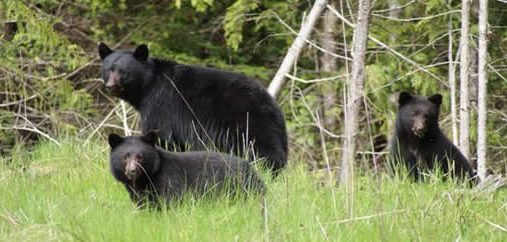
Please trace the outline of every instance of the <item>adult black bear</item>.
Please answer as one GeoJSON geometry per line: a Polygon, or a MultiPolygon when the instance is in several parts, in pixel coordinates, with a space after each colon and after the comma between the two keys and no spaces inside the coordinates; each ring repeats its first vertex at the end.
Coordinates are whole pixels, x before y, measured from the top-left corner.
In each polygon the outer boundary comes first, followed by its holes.
{"type": "Polygon", "coordinates": [[[236,191],[261,193],[265,191],[264,184],[247,162],[231,155],[219,153],[201,151],[176,153],[166,151],[155,146],[158,136],[153,132],[149,132],[144,136],[136,136],[122,137],[111,133],[108,140],[111,148],[110,159],[111,172],[116,179],[125,185],[133,202],[142,207],[147,204],[159,205],[160,198],[169,203],[182,197],[185,192],[192,192],[198,195],[207,194],[211,192],[222,192],[226,189],[234,194],[236,191]]]}
{"type": "Polygon", "coordinates": [[[438,167],[447,175],[451,169],[450,164],[453,168],[453,176],[459,179],[469,179],[474,177],[475,173],[466,159],[455,145],[444,135],[439,126],[439,120],[440,106],[442,102],[442,96],[438,94],[429,97],[412,95],[406,92],[400,92],[398,103],[399,105],[396,120],[396,128],[395,133],[391,141],[390,156],[390,160],[395,166],[401,162],[405,165],[410,175],[417,180],[421,179],[420,174],[421,171],[428,171],[438,167]]]}
{"type": "MultiPolygon", "coordinates": [[[[147,45],[140,45],[133,51],[114,51],[101,42],[98,47],[102,63],[102,76],[106,83],[106,88],[114,95],[126,101],[139,111],[141,116],[141,128],[144,133],[150,130],[158,130],[161,139],[173,147],[183,150],[189,145],[192,150],[216,149],[223,152],[234,152],[238,155],[242,155],[253,147],[254,154],[266,160],[266,166],[276,173],[287,164],[287,138],[284,117],[276,102],[259,83],[243,75],[209,68],[180,64],[172,61],[149,57],[147,45]]],[[[251,150],[248,157],[253,158],[251,150]]]]}

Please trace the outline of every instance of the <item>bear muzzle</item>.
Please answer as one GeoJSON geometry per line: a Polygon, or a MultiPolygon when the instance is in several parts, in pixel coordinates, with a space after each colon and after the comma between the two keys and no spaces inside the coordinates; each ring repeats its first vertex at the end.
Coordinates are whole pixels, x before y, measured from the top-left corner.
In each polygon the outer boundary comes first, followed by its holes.
{"type": "Polygon", "coordinates": [[[124,174],[130,181],[134,181],[141,175],[142,169],[140,164],[137,160],[133,159],[128,159],[126,162],[124,174]]]}
{"type": "Polygon", "coordinates": [[[105,86],[107,91],[111,94],[116,96],[123,91],[123,88],[120,81],[121,78],[119,72],[115,71],[109,71],[109,73],[107,81],[105,86]]]}
{"type": "Polygon", "coordinates": [[[427,129],[425,124],[423,120],[417,119],[415,120],[414,121],[412,127],[412,129],[411,129],[414,135],[420,138],[423,138],[425,134],[427,129]]]}

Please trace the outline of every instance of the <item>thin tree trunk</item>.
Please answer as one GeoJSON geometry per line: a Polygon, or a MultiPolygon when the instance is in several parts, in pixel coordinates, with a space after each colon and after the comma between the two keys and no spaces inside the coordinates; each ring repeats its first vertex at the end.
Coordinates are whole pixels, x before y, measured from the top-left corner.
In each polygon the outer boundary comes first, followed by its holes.
{"type": "MultiPolygon", "coordinates": [[[[401,9],[399,9],[399,4],[398,0],[388,0],[389,12],[389,16],[391,19],[395,19],[399,18],[399,15],[401,11],[401,9]]],[[[390,34],[390,44],[392,44],[396,43],[397,35],[395,31],[392,31],[390,34]]]]}
{"type": "MultiPolygon", "coordinates": [[[[320,60],[321,66],[320,71],[327,73],[333,73],[337,72],[337,58],[329,53],[337,53],[336,42],[336,38],[335,34],[337,29],[337,20],[333,13],[329,10],[325,10],[323,18],[322,29],[322,33],[319,37],[322,48],[328,52],[320,52],[320,60]]],[[[331,111],[333,107],[337,104],[337,97],[336,86],[333,81],[328,81],[330,82],[323,83],[321,89],[322,93],[323,105],[322,110],[324,125],[325,128],[330,131],[334,131],[333,127],[335,127],[337,122],[336,116],[331,111]]],[[[331,1],[330,5],[333,5],[333,1],[331,1]]]]}
{"type": "Polygon", "coordinates": [[[469,109],[470,115],[473,120],[473,113],[472,104],[477,103],[478,87],[478,56],[479,52],[478,47],[478,42],[479,41],[475,42],[475,39],[471,38],[469,56],[470,57],[469,62],[469,92],[468,90],[469,96],[469,109]]]}
{"type": "Polygon", "coordinates": [[[295,61],[299,55],[306,42],[305,40],[309,38],[318,19],[321,15],[327,4],[327,0],[317,0],[314,4],[310,12],[302,26],[300,31],[298,35],[292,44],[282,62],[278,70],[270,84],[268,88],[268,92],[274,97],[278,95],[285,83],[285,76],[291,69],[295,61]]]}
{"type": "Polygon", "coordinates": [[[488,10],[487,11],[488,4],[488,0],[479,0],[479,38],[478,71],[478,125],[477,130],[478,134],[477,141],[477,168],[479,177],[482,181],[486,176],[486,148],[487,142],[486,138],[487,104],[487,39],[487,34],[488,30],[487,26],[488,10]]]}
{"type": "Polygon", "coordinates": [[[469,52],[469,30],[470,0],[462,0],[461,19],[461,23],[460,56],[460,124],[459,147],[461,151],[466,158],[469,158],[469,63],[470,59],[469,52]]]}
{"type": "Polygon", "coordinates": [[[356,139],[359,122],[359,111],[363,98],[363,92],[365,75],[364,72],[369,25],[369,19],[371,7],[371,0],[360,0],[359,4],[356,27],[354,31],[353,49],[352,50],[353,61],[351,71],[351,79],[347,88],[348,90],[346,102],[345,116],[343,146],[342,145],[343,150],[340,175],[340,182],[347,187],[347,191],[352,191],[352,186],[354,165],[356,150],[356,139]]]}
{"type": "Polygon", "coordinates": [[[457,121],[456,98],[456,86],[455,67],[453,59],[453,38],[452,31],[453,33],[452,21],[452,17],[453,16],[449,15],[448,30],[448,74],[450,90],[451,108],[451,118],[452,136],[452,140],[454,144],[458,144],[458,133],[457,121]]]}

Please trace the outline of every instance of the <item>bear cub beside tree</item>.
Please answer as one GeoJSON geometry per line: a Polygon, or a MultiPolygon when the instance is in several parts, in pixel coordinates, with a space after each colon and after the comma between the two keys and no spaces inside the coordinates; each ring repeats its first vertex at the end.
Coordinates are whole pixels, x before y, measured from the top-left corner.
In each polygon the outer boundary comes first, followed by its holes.
{"type": "Polygon", "coordinates": [[[151,131],[143,136],[132,136],[124,137],[114,134],[110,134],[108,140],[111,148],[110,159],[111,172],[116,179],[124,184],[133,202],[139,207],[149,204],[159,205],[160,199],[164,200],[169,203],[182,197],[183,193],[190,192],[199,195],[229,191],[233,194],[237,191],[244,192],[264,193],[265,189],[264,183],[258,176],[252,167],[245,161],[231,155],[211,152],[169,152],[155,146],[157,139],[156,133],[151,131]]]}
{"type": "Polygon", "coordinates": [[[396,125],[394,137],[392,138],[390,152],[390,163],[395,166],[401,163],[405,165],[410,175],[417,180],[421,179],[421,172],[425,172],[430,171],[437,167],[445,174],[453,176],[459,179],[471,179],[475,177],[475,173],[467,160],[459,150],[443,133],[439,126],[439,120],[440,106],[442,102],[442,96],[438,94],[429,97],[423,96],[412,95],[406,92],[400,92],[398,103],[399,105],[396,120],[396,125]],[[451,167],[453,172],[450,175],[451,167]]]}

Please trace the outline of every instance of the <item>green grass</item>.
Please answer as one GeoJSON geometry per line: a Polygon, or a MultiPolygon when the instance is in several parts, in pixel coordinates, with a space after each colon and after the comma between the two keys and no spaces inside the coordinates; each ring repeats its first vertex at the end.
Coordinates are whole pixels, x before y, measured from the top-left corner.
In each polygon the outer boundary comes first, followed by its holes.
{"type": "Polygon", "coordinates": [[[184,203],[159,212],[135,209],[130,201],[126,191],[109,173],[108,160],[108,147],[106,142],[92,142],[87,144],[63,139],[61,147],[51,144],[42,144],[29,153],[18,152],[8,163],[4,157],[0,169],[0,241],[190,241],[379,241],[507,241],[507,232],[501,230],[507,228],[507,190],[501,190],[493,194],[478,194],[461,185],[436,181],[424,183],[416,183],[385,177],[361,176],[356,178],[352,202],[348,202],[345,190],[308,173],[302,166],[292,166],[278,179],[266,180],[268,191],[266,198],[268,218],[266,227],[258,198],[252,196],[246,200],[231,201],[223,196],[215,200],[186,198],[184,203]]]}

